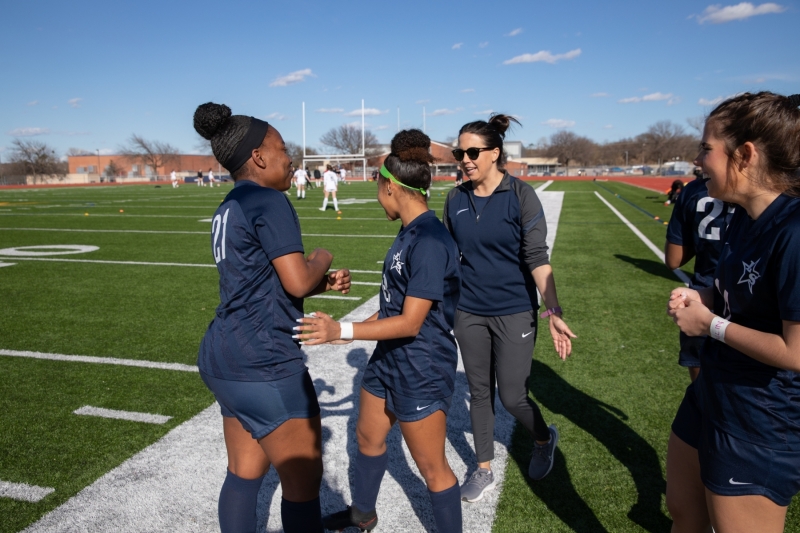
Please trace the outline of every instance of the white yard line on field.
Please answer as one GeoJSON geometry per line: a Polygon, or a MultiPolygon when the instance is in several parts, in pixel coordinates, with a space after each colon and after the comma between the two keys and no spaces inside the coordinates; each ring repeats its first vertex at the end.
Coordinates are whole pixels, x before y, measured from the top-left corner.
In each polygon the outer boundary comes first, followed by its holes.
{"type": "Polygon", "coordinates": [[[102,408],[90,406],[84,406],[72,412],[73,414],[87,416],[92,416],[104,418],[115,419],[155,424],[163,424],[169,421],[173,417],[162,415],[102,408]]]}
{"type": "MultiPolygon", "coordinates": [[[[662,262],[665,262],[665,256],[663,251],[656,246],[637,228],[611,204],[596,191],[595,190],[595,195],[641,240],[662,262]]],[[[672,271],[681,281],[688,285],[690,281],[689,277],[680,269],[676,269],[672,271]]]]}
{"type": "MultiPolygon", "coordinates": [[[[40,258],[15,256],[12,260],[37,261],[62,262],[83,263],[111,264],[130,265],[155,266],[199,267],[206,268],[216,268],[216,264],[192,264],[180,263],[158,262],[117,261],[109,260],[68,259],[56,258],[40,258]]],[[[0,259],[12,259],[8,257],[0,257],[0,259]]]]}
{"type": "Polygon", "coordinates": [[[170,363],[118,358],[76,355],[69,355],[28,351],[8,350],[0,349],[0,356],[5,356],[29,358],[59,361],[104,364],[156,369],[181,371],[190,372],[198,372],[197,366],[177,363],[170,363]]]}
{"type": "Polygon", "coordinates": [[[542,192],[550,186],[553,182],[553,180],[548,180],[534,190],[538,193],[542,192]]]}
{"type": "Polygon", "coordinates": [[[4,481],[0,481],[0,498],[5,498],[32,503],[38,502],[56,490],[48,487],[42,487],[30,485],[23,483],[13,483],[4,481]]]}
{"type": "MultiPolygon", "coordinates": [[[[102,531],[148,532],[152,531],[195,532],[218,531],[217,506],[219,491],[225,477],[227,462],[219,407],[214,404],[110,472],[26,529],[26,533],[102,531]]],[[[351,460],[357,449],[355,428],[358,412],[360,379],[376,343],[365,341],[355,341],[349,345],[303,347],[322,409],[324,478],[321,493],[323,514],[340,510],[350,503],[351,460]]],[[[390,433],[387,443],[390,458],[377,503],[382,529],[400,533],[430,531],[435,528],[427,489],[396,426],[390,433]]],[[[497,399],[493,465],[498,488],[489,492],[480,503],[463,505],[463,532],[482,532],[491,530],[504,479],[514,421],[497,399]]],[[[469,410],[469,393],[463,366],[459,358],[455,394],[448,416],[446,456],[460,483],[475,466],[469,410]]],[[[277,476],[272,469],[262,484],[258,504],[259,531],[280,532],[280,504],[282,495],[277,476]]],[[[548,221],[557,220],[564,193],[542,193],[541,197],[548,221]]],[[[341,320],[362,321],[378,310],[380,296],[375,296],[341,320]]],[[[556,227],[551,225],[548,232],[548,244],[552,250],[556,227]]]]}

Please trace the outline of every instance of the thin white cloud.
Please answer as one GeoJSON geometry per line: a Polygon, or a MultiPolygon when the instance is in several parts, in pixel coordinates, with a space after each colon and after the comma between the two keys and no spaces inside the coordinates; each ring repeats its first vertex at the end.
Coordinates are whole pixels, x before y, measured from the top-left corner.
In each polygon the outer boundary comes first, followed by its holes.
{"type": "Polygon", "coordinates": [[[654,101],[667,101],[671,104],[679,101],[678,97],[674,97],[672,93],[665,93],[657,92],[646,95],[642,97],[632,97],[624,98],[617,101],[624,104],[633,103],[645,102],[654,101]]]}
{"type": "Polygon", "coordinates": [[[27,103],[28,106],[35,106],[39,104],[38,100],[34,100],[27,103]]]}
{"type": "Polygon", "coordinates": [[[459,42],[452,45],[451,49],[455,50],[460,49],[463,45],[464,44],[463,42],[459,42]]]}
{"type": "Polygon", "coordinates": [[[516,28],[508,33],[506,36],[513,37],[518,35],[522,33],[523,32],[523,28],[516,28]]]}
{"type": "Polygon", "coordinates": [[[276,112],[270,114],[265,117],[268,120],[283,121],[287,119],[288,118],[286,115],[276,112]]]}
{"type": "Polygon", "coordinates": [[[111,155],[115,153],[115,150],[107,148],[104,148],[99,150],[99,154],[102,155],[111,155]]]}
{"type": "Polygon", "coordinates": [[[599,93],[594,93],[590,95],[590,96],[594,98],[598,98],[609,97],[610,95],[609,93],[603,92],[597,92],[599,93]]]}
{"type": "Polygon", "coordinates": [[[50,128],[28,127],[19,128],[9,131],[8,135],[16,137],[25,137],[32,136],[45,135],[50,133],[50,128]]]}
{"type": "Polygon", "coordinates": [[[526,63],[545,62],[550,64],[554,64],[562,60],[568,60],[573,59],[581,55],[581,49],[575,49],[563,54],[553,54],[549,51],[540,51],[534,54],[530,54],[528,53],[517,56],[503,62],[504,65],[513,64],[526,63]]]}
{"type": "Polygon", "coordinates": [[[744,20],[758,15],[775,14],[785,11],[787,7],[774,3],[766,3],[755,6],[749,2],[742,2],[736,5],[722,6],[719,4],[709,6],[698,18],[698,23],[702,24],[708,22],[715,24],[720,24],[738,20],[744,20]]]}
{"type": "Polygon", "coordinates": [[[458,92],[465,93],[471,93],[475,92],[475,89],[473,88],[466,88],[468,89],[463,89],[458,92]]]}
{"type": "Polygon", "coordinates": [[[704,106],[714,106],[720,103],[724,100],[724,97],[720,96],[712,99],[701,98],[699,99],[698,104],[704,106]]]}
{"type": "Polygon", "coordinates": [[[611,124],[608,124],[603,127],[603,129],[612,129],[615,127],[611,124]]]}
{"type": "Polygon", "coordinates": [[[490,44],[488,43],[490,42],[487,41],[479,43],[479,48],[485,48],[490,44]]]}
{"type": "Polygon", "coordinates": [[[487,109],[485,110],[476,112],[473,114],[480,115],[489,115],[495,111],[492,109],[487,109]]]}
{"type": "Polygon", "coordinates": [[[345,109],[341,108],[321,108],[316,110],[317,113],[343,113],[345,109]]]}
{"type": "Polygon", "coordinates": [[[414,103],[419,104],[423,104],[428,103],[431,101],[428,99],[420,99],[422,100],[418,100],[414,103]]]}
{"type": "Polygon", "coordinates": [[[308,77],[313,77],[314,75],[310,69],[304,69],[295,71],[287,75],[278,77],[268,85],[271,87],[283,87],[304,81],[308,77]]]}
{"type": "Polygon", "coordinates": [[[381,125],[374,128],[372,128],[376,131],[384,130],[389,129],[389,126],[387,125],[381,125]]]}
{"type": "Polygon", "coordinates": [[[78,108],[80,107],[80,103],[82,100],[82,98],[73,98],[67,101],[70,106],[74,108],[78,108]]]}
{"type": "Polygon", "coordinates": [[[437,116],[448,115],[453,114],[458,112],[462,109],[461,108],[451,109],[453,110],[446,108],[440,108],[442,109],[437,109],[432,112],[427,114],[429,116],[437,116]]]}
{"type": "MultiPolygon", "coordinates": [[[[381,110],[374,108],[364,108],[364,116],[374,116],[386,114],[390,111],[388,110],[381,110]]],[[[345,114],[345,116],[353,117],[356,116],[361,116],[362,110],[360,109],[356,109],[345,114]]]]}
{"type": "Polygon", "coordinates": [[[576,122],[571,120],[557,119],[549,119],[541,123],[542,124],[556,129],[560,129],[569,128],[575,126],[576,122]]]}

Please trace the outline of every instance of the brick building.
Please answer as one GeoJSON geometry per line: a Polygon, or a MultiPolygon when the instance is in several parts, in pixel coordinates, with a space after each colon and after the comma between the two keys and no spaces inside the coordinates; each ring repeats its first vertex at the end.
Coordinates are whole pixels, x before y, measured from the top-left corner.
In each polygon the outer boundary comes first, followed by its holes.
{"type": "MultiPolygon", "coordinates": [[[[143,178],[156,176],[156,172],[141,161],[130,159],[122,155],[85,155],[81,156],[68,156],[69,174],[89,174],[107,176],[111,177],[108,171],[112,161],[117,170],[112,177],[138,177],[143,178]]],[[[203,155],[181,154],[174,157],[163,166],[158,168],[157,172],[159,176],[168,176],[173,170],[182,176],[195,176],[199,169],[206,175],[211,168],[215,174],[219,175],[228,173],[212,155],[203,155]]]]}

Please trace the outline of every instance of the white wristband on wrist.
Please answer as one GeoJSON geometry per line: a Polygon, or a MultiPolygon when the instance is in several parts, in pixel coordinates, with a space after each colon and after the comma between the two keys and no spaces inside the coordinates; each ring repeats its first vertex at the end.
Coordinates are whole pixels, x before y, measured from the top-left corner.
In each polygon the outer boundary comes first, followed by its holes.
{"type": "Polygon", "coordinates": [[[352,322],[340,322],[340,329],[341,327],[340,338],[342,340],[353,340],[353,330],[354,330],[352,322]]]}
{"type": "Polygon", "coordinates": [[[725,341],[725,332],[727,328],[731,321],[729,321],[717,316],[712,319],[709,330],[709,335],[714,339],[724,343],[725,341]]]}

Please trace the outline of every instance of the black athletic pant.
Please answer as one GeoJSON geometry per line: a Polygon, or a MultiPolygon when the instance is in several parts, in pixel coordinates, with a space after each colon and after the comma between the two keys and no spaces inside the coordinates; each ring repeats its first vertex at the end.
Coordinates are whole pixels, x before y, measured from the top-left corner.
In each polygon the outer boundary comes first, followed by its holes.
{"type": "Polygon", "coordinates": [[[527,381],[531,371],[532,356],[535,344],[537,317],[535,311],[527,311],[510,315],[485,317],[458,310],[454,330],[466,371],[471,396],[470,413],[477,459],[478,463],[491,461],[494,457],[494,403],[496,382],[502,404],[537,440],[549,440],[549,431],[538,406],[527,395],[527,381]]]}

